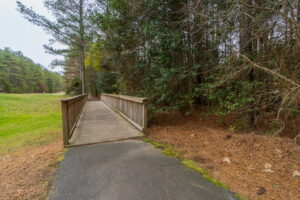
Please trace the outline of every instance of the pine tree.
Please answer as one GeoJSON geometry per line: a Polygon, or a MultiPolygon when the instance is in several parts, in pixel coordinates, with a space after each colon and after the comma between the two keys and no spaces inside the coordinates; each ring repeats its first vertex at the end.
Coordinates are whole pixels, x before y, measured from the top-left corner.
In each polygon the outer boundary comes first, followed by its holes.
{"type": "MultiPolygon", "coordinates": [[[[30,8],[26,7],[25,5],[18,1],[18,10],[27,20],[36,25],[42,27],[46,31],[51,34],[52,38],[49,45],[43,45],[47,52],[56,55],[62,55],[76,60],[81,71],[82,89],[82,93],[86,93],[85,74],[85,61],[86,44],[89,39],[87,34],[89,27],[88,25],[89,23],[87,19],[88,5],[88,0],[45,0],[44,3],[45,7],[52,13],[55,19],[53,21],[41,15],[40,15],[30,8]],[[67,47],[64,49],[57,49],[52,46],[57,43],[61,44],[67,47]]],[[[55,64],[63,65],[66,63],[57,60],[52,63],[55,64]]]]}

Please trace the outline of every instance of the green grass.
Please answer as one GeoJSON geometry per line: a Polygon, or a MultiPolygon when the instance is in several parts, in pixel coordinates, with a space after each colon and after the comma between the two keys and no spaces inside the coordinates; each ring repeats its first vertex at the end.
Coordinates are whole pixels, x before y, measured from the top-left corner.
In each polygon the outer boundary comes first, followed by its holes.
{"type": "Polygon", "coordinates": [[[60,99],[65,98],[65,96],[60,94],[0,94],[0,153],[11,151],[27,145],[39,145],[46,144],[61,137],[61,120],[60,99]]]}

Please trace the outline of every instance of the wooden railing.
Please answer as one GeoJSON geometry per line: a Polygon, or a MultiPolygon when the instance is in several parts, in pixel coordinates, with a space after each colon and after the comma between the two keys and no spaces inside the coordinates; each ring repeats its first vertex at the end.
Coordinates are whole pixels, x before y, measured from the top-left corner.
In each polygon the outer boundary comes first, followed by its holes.
{"type": "Polygon", "coordinates": [[[146,132],[147,126],[147,99],[145,98],[140,98],[122,95],[118,95],[112,94],[102,93],[101,96],[101,100],[117,112],[126,119],[133,125],[140,130],[144,132],[146,132]]]}
{"type": "Polygon", "coordinates": [[[68,145],[69,144],[69,140],[71,137],[76,126],[76,124],[81,114],[88,97],[88,94],[83,94],[81,95],[80,95],[65,99],[61,100],[62,115],[63,135],[63,140],[64,146],[68,145]]]}

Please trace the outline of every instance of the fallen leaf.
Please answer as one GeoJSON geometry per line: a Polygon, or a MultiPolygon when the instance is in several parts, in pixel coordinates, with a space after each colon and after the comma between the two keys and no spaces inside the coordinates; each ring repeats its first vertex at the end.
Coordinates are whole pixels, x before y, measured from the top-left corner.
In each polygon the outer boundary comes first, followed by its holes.
{"type": "Polygon", "coordinates": [[[269,163],[265,163],[264,165],[265,169],[263,170],[262,171],[270,173],[271,173],[275,172],[271,169],[272,165],[269,163]]]}
{"type": "Polygon", "coordinates": [[[266,168],[264,169],[269,169],[273,166],[269,163],[265,163],[264,167],[266,168]]]}
{"type": "Polygon", "coordinates": [[[281,154],[283,152],[279,149],[275,149],[275,152],[279,154],[281,154]]]}
{"type": "Polygon", "coordinates": [[[281,158],[283,157],[282,151],[279,149],[275,149],[276,154],[281,158]]]}
{"type": "Polygon", "coordinates": [[[230,158],[226,157],[223,159],[223,163],[226,163],[231,164],[231,162],[230,158]]]}
{"type": "Polygon", "coordinates": [[[300,177],[300,172],[298,171],[294,171],[293,173],[293,177],[300,177]]]}

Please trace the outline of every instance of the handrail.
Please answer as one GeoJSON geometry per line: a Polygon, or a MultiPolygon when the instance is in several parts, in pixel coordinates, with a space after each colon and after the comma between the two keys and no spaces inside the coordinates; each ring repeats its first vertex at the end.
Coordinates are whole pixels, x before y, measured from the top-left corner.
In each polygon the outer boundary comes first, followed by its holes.
{"type": "Polygon", "coordinates": [[[117,112],[127,120],[138,129],[144,132],[146,132],[147,128],[147,99],[145,98],[141,98],[123,95],[119,95],[113,94],[102,93],[100,99],[105,103],[117,112]]]}
{"type": "Polygon", "coordinates": [[[124,95],[111,94],[107,93],[103,93],[100,95],[103,95],[113,97],[122,99],[130,101],[139,103],[143,103],[147,101],[147,99],[145,98],[136,97],[124,95]]]}
{"type": "Polygon", "coordinates": [[[70,103],[71,102],[78,101],[78,98],[84,97],[88,95],[86,94],[83,94],[79,95],[71,97],[64,99],[61,100],[61,102],[66,102],[70,103]]]}
{"type": "Polygon", "coordinates": [[[63,140],[64,146],[68,145],[69,144],[69,140],[71,137],[82,112],[84,106],[87,100],[88,96],[88,94],[84,94],[80,95],[61,100],[62,115],[63,133],[63,140]]]}

